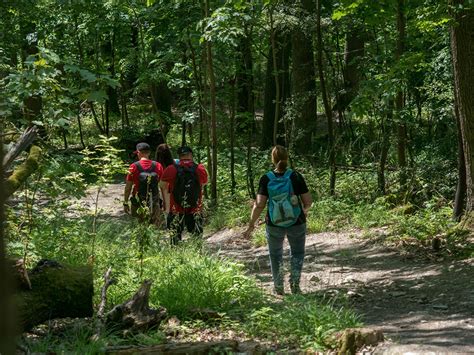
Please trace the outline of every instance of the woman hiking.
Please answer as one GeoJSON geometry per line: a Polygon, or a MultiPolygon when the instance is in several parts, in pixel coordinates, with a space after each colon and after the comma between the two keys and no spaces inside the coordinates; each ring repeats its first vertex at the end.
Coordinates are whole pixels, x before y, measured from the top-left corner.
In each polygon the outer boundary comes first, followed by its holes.
{"type": "Polygon", "coordinates": [[[271,155],[272,162],[275,168],[261,177],[257,195],[254,203],[248,228],[244,233],[244,237],[249,238],[254,229],[255,224],[268,202],[266,218],[266,234],[275,294],[284,295],[284,280],[282,268],[283,258],[283,243],[286,235],[290,246],[290,289],[293,294],[301,293],[300,281],[305,252],[306,222],[306,215],[312,204],[312,198],[305,181],[301,174],[288,168],[288,153],[284,147],[278,145],[273,148],[271,155]]]}

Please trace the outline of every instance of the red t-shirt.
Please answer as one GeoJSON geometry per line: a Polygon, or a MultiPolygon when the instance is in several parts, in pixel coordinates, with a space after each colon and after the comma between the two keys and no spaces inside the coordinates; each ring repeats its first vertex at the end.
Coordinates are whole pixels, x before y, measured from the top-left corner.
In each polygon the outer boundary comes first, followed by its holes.
{"type": "MultiPolygon", "coordinates": [[[[133,164],[131,164],[129,168],[129,172],[126,177],[126,181],[132,181],[133,183],[133,190],[132,195],[136,195],[138,191],[139,180],[139,176],[140,172],[134,162],[133,164]]],[[[142,167],[144,170],[148,170],[151,166],[153,161],[149,159],[142,159],[138,162],[142,167]]],[[[163,174],[163,169],[162,165],[158,162],[156,162],[155,172],[157,173],[159,179],[162,179],[161,178],[163,174]]]]}
{"type": "MultiPolygon", "coordinates": [[[[170,197],[171,213],[183,213],[190,214],[194,213],[199,212],[202,207],[202,186],[206,184],[208,180],[208,176],[206,170],[202,164],[197,164],[196,172],[201,188],[199,192],[199,197],[197,206],[193,208],[187,208],[185,209],[175,203],[173,194],[173,190],[176,182],[177,170],[174,164],[172,164],[165,169],[160,180],[169,183],[170,197]]],[[[194,162],[191,160],[186,160],[180,160],[179,165],[184,166],[191,166],[194,162]]]]}

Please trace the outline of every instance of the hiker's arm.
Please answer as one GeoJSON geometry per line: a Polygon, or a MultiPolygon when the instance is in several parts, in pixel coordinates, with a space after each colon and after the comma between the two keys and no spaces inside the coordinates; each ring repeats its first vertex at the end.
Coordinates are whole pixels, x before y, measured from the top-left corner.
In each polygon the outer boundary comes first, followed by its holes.
{"type": "Polygon", "coordinates": [[[308,192],[301,195],[300,194],[301,201],[303,205],[303,210],[305,215],[307,215],[308,212],[313,203],[311,194],[312,193],[308,192]]]}
{"type": "Polygon", "coordinates": [[[124,193],[124,199],[123,203],[125,204],[128,203],[129,199],[133,186],[133,182],[131,181],[126,181],[124,193]]]}
{"type": "Polygon", "coordinates": [[[265,208],[268,197],[264,195],[257,194],[256,201],[255,201],[252,209],[250,221],[247,229],[244,233],[244,236],[249,237],[255,226],[255,224],[261,213],[264,209],[265,208]]]}
{"type": "Polygon", "coordinates": [[[165,190],[167,188],[168,184],[168,182],[161,180],[159,182],[159,187],[163,190],[165,190]]]}

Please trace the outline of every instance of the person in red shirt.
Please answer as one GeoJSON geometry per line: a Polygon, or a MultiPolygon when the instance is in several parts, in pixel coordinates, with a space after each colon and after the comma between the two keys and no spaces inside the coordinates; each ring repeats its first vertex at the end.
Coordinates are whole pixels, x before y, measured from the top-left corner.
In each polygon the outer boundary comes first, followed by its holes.
{"type": "Polygon", "coordinates": [[[161,216],[159,204],[159,188],[158,183],[163,174],[163,166],[158,162],[153,161],[149,159],[151,149],[147,143],[138,143],[135,152],[139,160],[130,165],[128,173],[126,177],[126,182],[124,194],[124,210],[127,214],[131,212],[132,216],[136,216],[143,220],[144,218],[143,213],[139,213],[139,208],[146,204],[146,201],[141,201],[147,197],[140,197],[140,175],[150,175],[151,185],[148,189],[152,199],[151,210],[151,222],[159,226],[161,216]]]}
{"type": "Polygon", "coordinates": [[[171,243],[174,245],[178,244],[182,239],[182,233],[185,228],[196,237],[201,237],[203,232],[201,215],[202,205],[202,187],[207,184],[208,178],[207,172],[202,164],[196,164],[193,160],[193,154],[190,147],[185,146],[178,148],[179,163],[175,163],[168,166],[164,171],[159,184],[164,188],[169,188],[171,209],[167,221],[167,227],[174,230],[175,232],[171,239],[171,243]]]}

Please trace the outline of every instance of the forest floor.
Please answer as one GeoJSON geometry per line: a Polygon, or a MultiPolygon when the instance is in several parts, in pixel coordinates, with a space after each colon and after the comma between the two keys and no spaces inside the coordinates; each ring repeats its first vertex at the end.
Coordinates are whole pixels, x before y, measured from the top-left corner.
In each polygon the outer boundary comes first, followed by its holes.
{"type": "MultiPolygon", "coordinates": [[[[474,353],[474,260],[453,260],[441,258],[428,258],[415,254],[402,253],[399,249],[383,244],[384,228],[365,233],[359,230],[311,234],[307,236],[305,261],[301,285],[304,294],[346,294],[354,308],[361,317],[365,326],[382,330],[388,340],[373,351],[378,354],[423,353],[474,353]]],[[[241,236],[243,229],[228,229],[206,236],[206,246],[220,256],[234,259],[244,264],[257,279],[262,287],[271,292],[272,285],[267,247],[255,247],[241,236]]],[[[124,184],[110,184],[103,192],[99,202],[102,213],[117,216],[123,215],[121,204],[124,184]]],[[[288,246],[285,245],[285,262],[288,266],[288,246]]],[[[287,284],[285,292],[290,292],[287,284]]]]}

